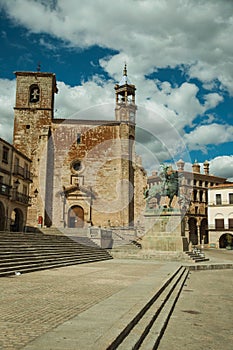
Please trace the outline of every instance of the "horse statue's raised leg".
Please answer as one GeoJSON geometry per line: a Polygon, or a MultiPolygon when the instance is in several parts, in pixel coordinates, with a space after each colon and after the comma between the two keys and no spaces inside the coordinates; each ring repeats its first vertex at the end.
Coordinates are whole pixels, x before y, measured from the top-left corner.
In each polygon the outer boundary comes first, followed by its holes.
{"type": "Polygon", "coordinates": [[[173,207],[171,205],[174,197],[174,193],[173,195],[169,196],[169,202],[168,207],[171,208],[173,207]]]}

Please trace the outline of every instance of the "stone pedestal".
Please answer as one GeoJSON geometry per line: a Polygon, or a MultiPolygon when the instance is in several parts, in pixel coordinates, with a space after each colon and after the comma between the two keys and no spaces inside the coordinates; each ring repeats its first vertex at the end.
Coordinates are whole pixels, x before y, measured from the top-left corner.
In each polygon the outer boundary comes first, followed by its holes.
{"type": "Polygon", "coordinates": [[[182,219],[182,213],[178,210],[166,209],[168,210],[155,210],[149,211],[144,213],[145,221],[145,225],[146,233],[142,240],[142,248],[145,250],[149,250],[152,252],[182,252],[188,250],[187,239],[185,236],[184,231],[182,219]]]}

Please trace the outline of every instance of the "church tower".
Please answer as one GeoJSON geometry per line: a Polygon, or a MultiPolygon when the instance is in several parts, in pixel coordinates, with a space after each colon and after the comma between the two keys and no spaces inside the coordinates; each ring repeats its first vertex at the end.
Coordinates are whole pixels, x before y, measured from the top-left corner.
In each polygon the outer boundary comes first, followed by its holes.
{"type": "Polygon", "coordinates": [[[127,216],[127,221],[130,226],[134,226],[134,194],[135,182],[134,178],[135,166],[136,162],[135,157],[135,129],[136,113],[137,107],[135,103],[135,95],[136,87],[130,81],[127,75],[127,68],[126,64],[125,64],[121,81],[115,85],[116,102],[115,109],[115,115],[116,121],[120,122],[121,153],[122,155],[121,167],[122,171],[122,178],[127,180],[129,185],[128,190],[125,194],[128,198],[127,216]]]}
{"type": "Polygon", "coordinates": [[[128,78],[127,73],[127,67],[125,63],[125,65],[121,81],[117,84],[115,86],[116,99],[115,116],[117,121],[129,121],[133,123],[135,123],[136,110],[137,108],[135,104],[135,92],[136,90],[135,85],[131,84],[128,78]]]}
{"type": "Polygon", "coordinates": [[[33,183],[29,194],[32,199],[31,207],[29,207],[28,216],[28,225],[35,225],[35,218],[43,218],[44,224],[46,215],[45,202],[49,203],[47,187],[50,181],[47,175],[48,171],[47,164],[53,164],[53,155],[51,151],[52,147],[49,142],[54,111],[54,95],[57,91],[55,74],[36,71],[38,72],[16,72],[16,99],[14,111],[14,123],[13,146],[32,160],[33,183]]]}

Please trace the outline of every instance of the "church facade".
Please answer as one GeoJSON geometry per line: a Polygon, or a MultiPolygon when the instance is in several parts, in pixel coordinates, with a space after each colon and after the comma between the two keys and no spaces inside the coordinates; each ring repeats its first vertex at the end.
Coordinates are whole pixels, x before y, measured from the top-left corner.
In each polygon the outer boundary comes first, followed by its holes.
{"type": "Polygon", "coordinates": [[[136,119],[135,86],[128,81],[126,66],[120,83],[115,85],[115,119],[105,120],[54,119],[54,100],[57,90],[55,74],[40,72],[16,72],[16,95],[13,146],[32,161],[31,170],[34,178],[30,189],[31,205],[28,209],[27,226],[41,226],[63,228],[84,228],[90,225],[99,226],[131,227],[140,219],[144,206],[143,189],[146,185],[146,174],[135,152],[135,125],[136,119]]]}

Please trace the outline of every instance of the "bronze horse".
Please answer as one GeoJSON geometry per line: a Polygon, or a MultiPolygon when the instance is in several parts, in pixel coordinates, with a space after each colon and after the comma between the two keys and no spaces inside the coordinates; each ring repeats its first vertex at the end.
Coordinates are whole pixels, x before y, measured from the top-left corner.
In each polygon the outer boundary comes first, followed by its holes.
{"type": "Polygon", "coordinates": [[[168,205],[170,209],[173,199],[175,195],[178,196],[179,192],[179,172],[174,170],[169,166],[162,165],[162,171],[160,174],[161,181],[145,191],[145,197],[147,201],[147,205],[152,198],[156,198],[158,206],[160,205],[160,201],[162,196],[168,196],[169,198],[169,203],[168,205]]]}

